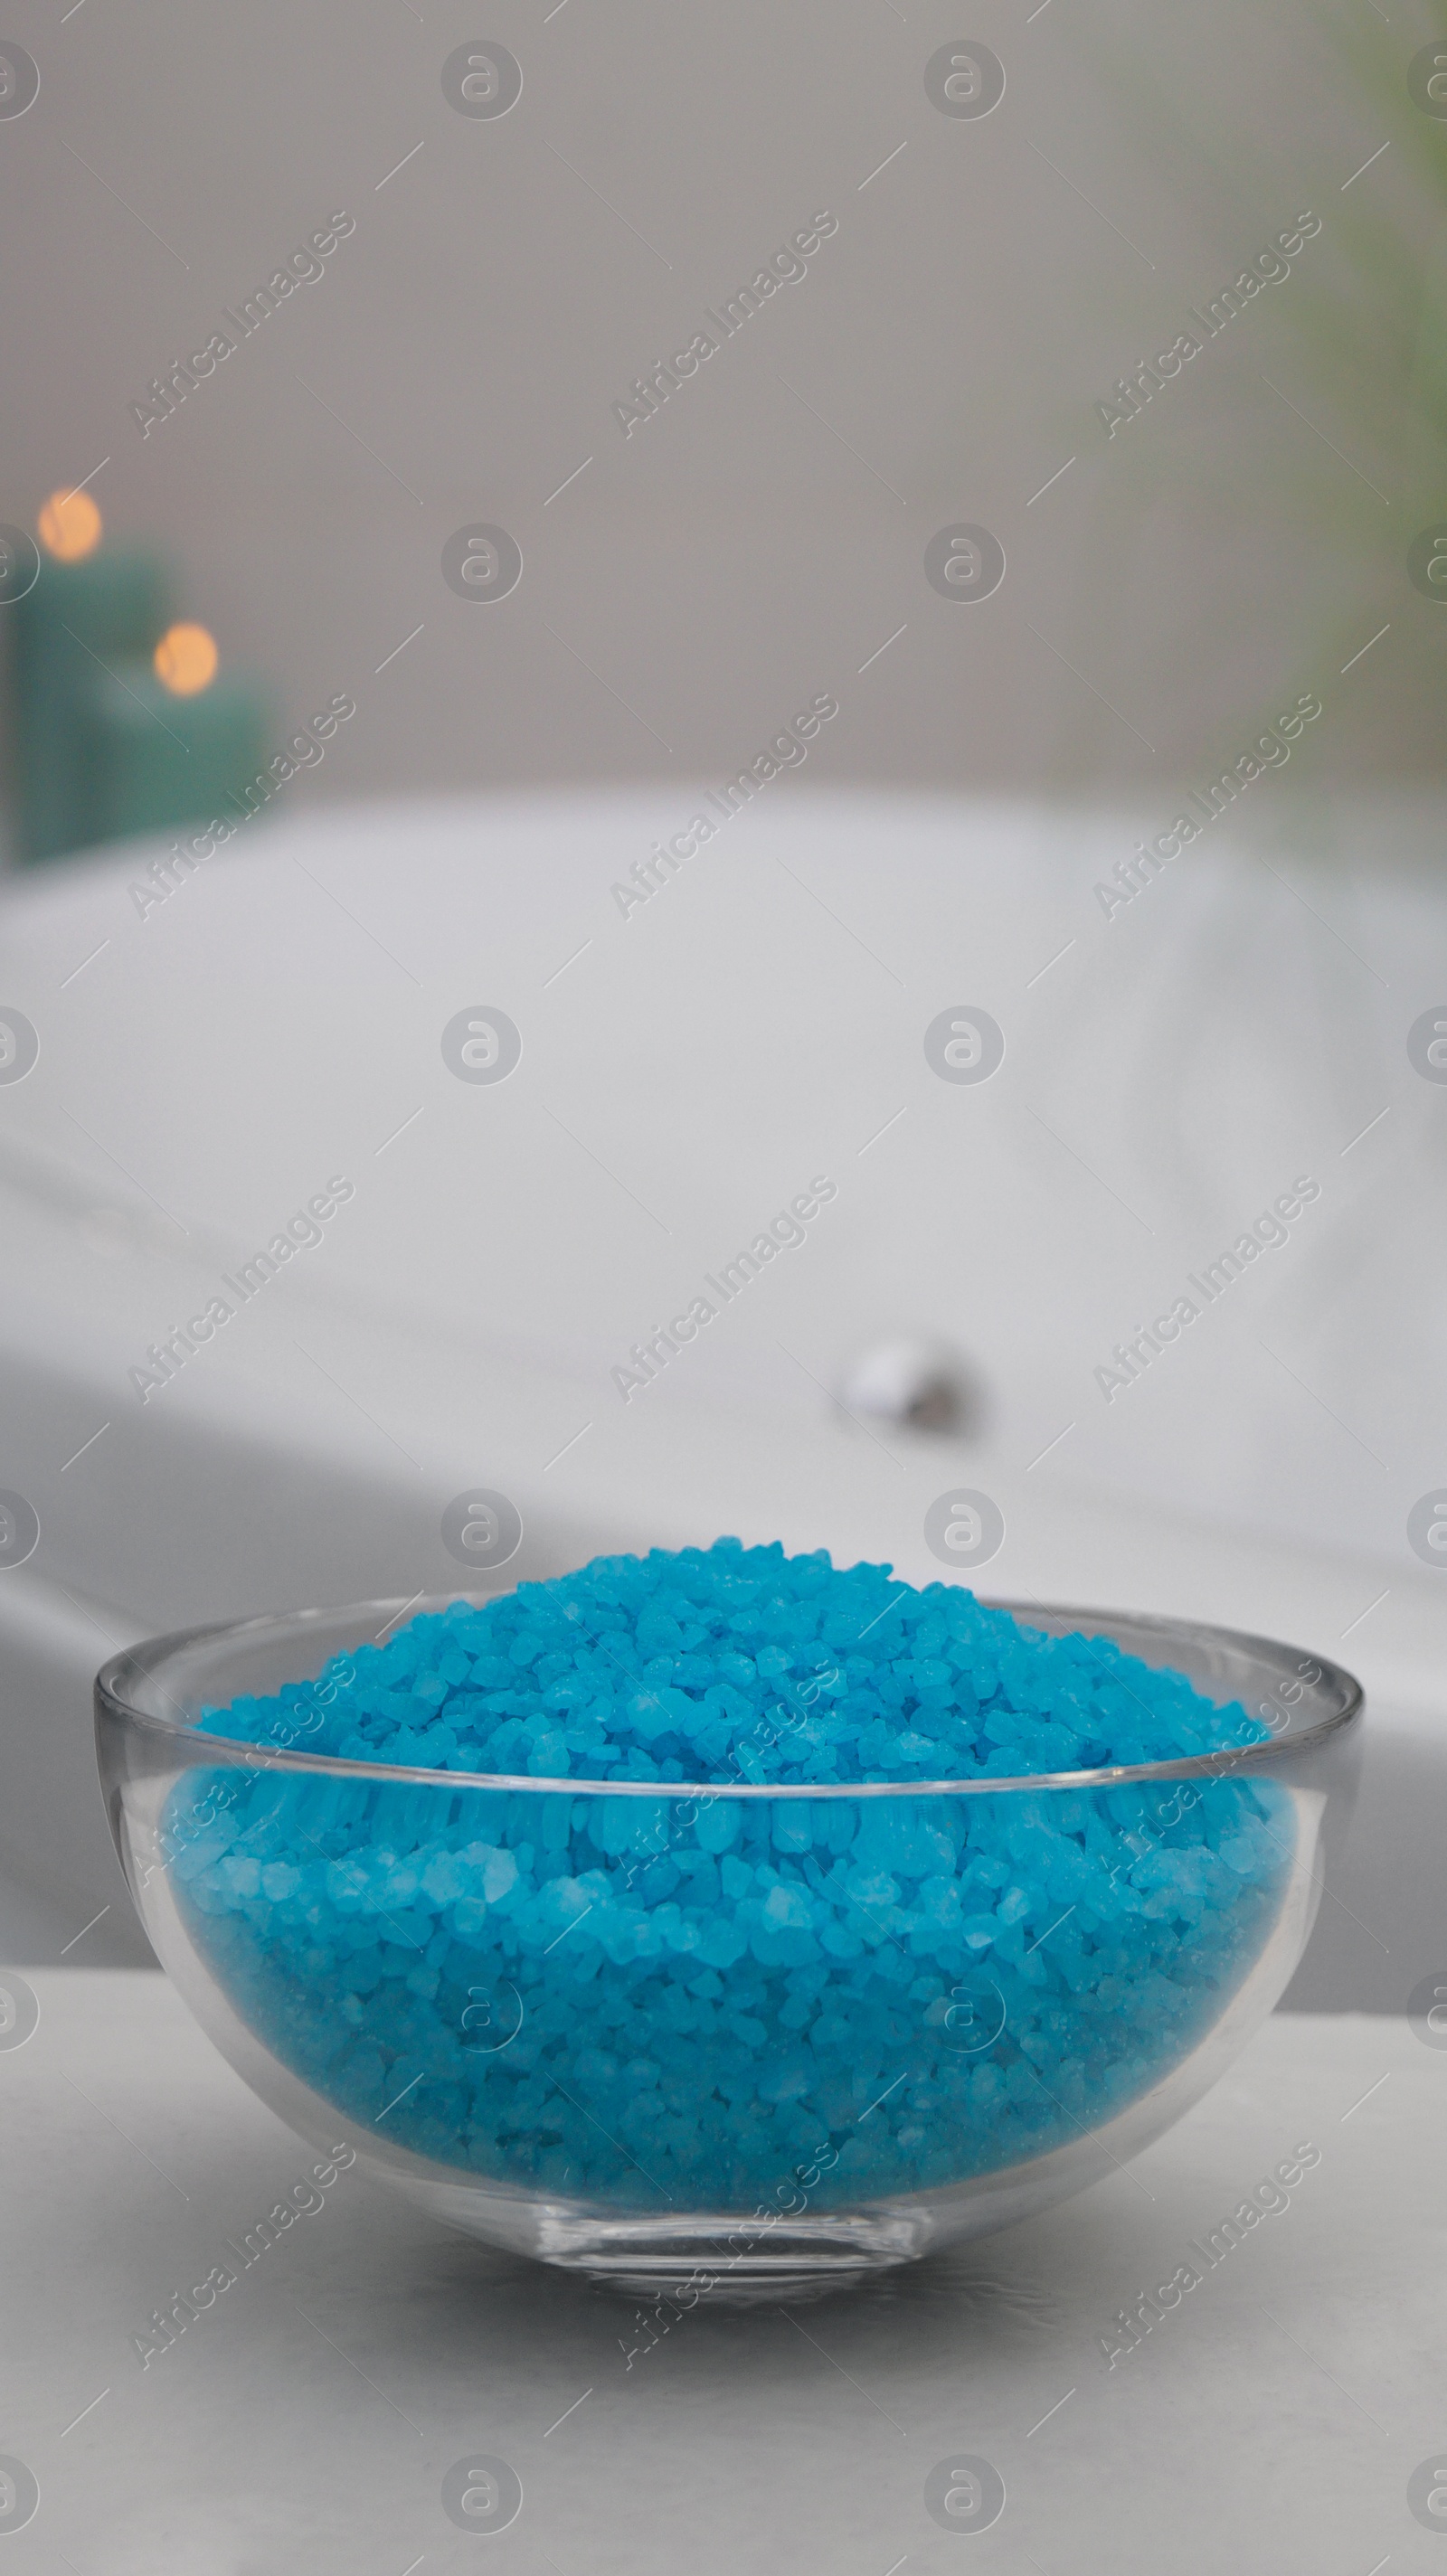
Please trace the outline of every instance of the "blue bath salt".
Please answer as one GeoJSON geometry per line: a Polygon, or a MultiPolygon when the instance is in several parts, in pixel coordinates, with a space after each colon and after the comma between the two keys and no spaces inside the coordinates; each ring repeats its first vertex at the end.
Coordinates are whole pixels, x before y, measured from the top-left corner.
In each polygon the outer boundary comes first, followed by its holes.
{"type": "Polygon", "coordinates": [[[318,1678],[200,1714],[207,1734],[448,1775],[431,1782],[202,1765],[176,1782],[162,1826],[171,1879],[187,1931],[235,2010],[292,2075],[374,2137],[502,2188],[640,2213],[834,2208],[891,2194],[935,2191],[1049,2152],[1115,2116],[1179,2065],[1218,2020],[1269,1939],[1291,1871],[1296,1831],[1288,1793],[1255,1776],[990,1791],[988,1783],[1170,1760],[1255,1743],[1268,1728],[1096,1636],[1047,1637],[953,1585],[905,1586],[889,1569],[720,1540],[711,1548],[608,1558],[480,1605],[459,1602],[332,1661],[318,1678]]]}

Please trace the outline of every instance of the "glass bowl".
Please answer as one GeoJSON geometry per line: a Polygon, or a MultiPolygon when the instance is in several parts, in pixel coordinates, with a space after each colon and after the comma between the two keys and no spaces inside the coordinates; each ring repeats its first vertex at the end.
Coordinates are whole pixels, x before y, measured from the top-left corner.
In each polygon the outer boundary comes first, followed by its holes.
{"type": "Polygon", "coordinates": [[[1275,2005],[1302,1955],[1353,1791],[1363,1694],[1341,1667],[1271,1641],[1187,1622],[1004,1603],[1037,1632],[1105,1639],[1240,1713],[1224,1751],[1166,1762],[1057,1775],[811,1789],[486,1776],[321,1756],[305,1746],[324,1721],[325,1665],[444,1599],[257,1618],[151,1640],[112,1657],[96,1680],[98,1757],[116,1849],[158,1958],[222,2053],[272,2108],[327,2156],[346,2153],[443,2222],[496,2245],[677,2301],[794,2297],[1010,2224],[1089,2185],[1156,2138],[1203,2094],[1275,2005]],[[197,1720],[239,1695],[285,1698],[268,1745],[206,1734],[197,1720]]]}

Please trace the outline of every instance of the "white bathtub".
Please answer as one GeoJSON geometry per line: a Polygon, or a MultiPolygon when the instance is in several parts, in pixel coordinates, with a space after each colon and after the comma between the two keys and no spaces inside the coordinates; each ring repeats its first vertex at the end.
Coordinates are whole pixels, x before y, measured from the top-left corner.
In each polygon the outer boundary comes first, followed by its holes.
{"type": "Polygon", "coordinates": [[[1256,809],[1110,906],[1138,834],[1164,817],[797,795],[786,779],[671,871],[650,856],[704,807],[693,793],[376,808],[262,826],[239,853],[152,876],[162,844],[140,844],[3,885],[0,993],[40,1034],[34,1071],[0,1088],[0,1485],[33,1505],[41,1536],[26,1564],[0,1569],[0,1953],[51,1959],[107,1904],[73,1960],[141,1955],[108,1854],[90,1762],[86,1682],[108,1639],[283,1604],[435,1589],[462,1577],[440,1534],[445,1506],[475,1485],[507,1494],[525,1525],[513,1571],[535,1577],[600,1549],[739,1533],[889,1560],[920,1581],[942,1571],[923,1538],[928,1505],[955,1488],[988,1493],[1006,1524],[982,1590],[1193,1613],[1295,1637],[1360,1669],[1377,1710],[1348,1915],[1329,1906],[1296,1997],[1392,2008],[1433,1959],[1423,1790],[1442,1780],[1440,1657],[1447,1579],[1407,1545],[1410,1506],[1447,1479],[1441,1420],[1447,1092],[1412,1069],[1406,1031],[1441,995],[1447,903],[1429,814],[1387,805],[1313,816],[1262,781],[1256,809]],[[933,1434],[834,1402],[859,1355],[904,1335],[939,1351],[967,1396],[957,1428],[933,1434]],[[925,1058],[925,1028],[957,1004],[987,1011],[1005,1034],[1004,1062],[986,1082],[941,1081],[925,1058]],[[523,1036],[517,1069],[496,1084],[455,1078],[441,1032],[473,1004],[505,1011],[523,1036]],[[822,1176],[836,1191],[734,1294],[706,1286],[822,1176]],[[1210,1268],[1282,1197],[1297,1203],[1235,1275],[1210,1268]],[[249,1271],[290,1219],[319,1238],[249,1271]],[[688,1341],[670,1328],[701,1298],[719,1309],[688,1341]]]}

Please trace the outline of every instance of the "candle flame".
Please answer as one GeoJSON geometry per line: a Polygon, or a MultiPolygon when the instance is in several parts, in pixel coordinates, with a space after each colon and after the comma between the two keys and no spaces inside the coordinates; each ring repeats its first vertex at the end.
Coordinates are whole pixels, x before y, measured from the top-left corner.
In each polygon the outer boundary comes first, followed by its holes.
{"type": "Polygon", "coordinates": [[[87,491],[76,490],[56,490],[47,500],[39,515],[38,534],[47,551],[56,559],[63,562],[78,561],[94,550],[102,534],[102,518],[97,506],[87,491]]]}
{"type": "Polygon", "coordinates": [[[195,695],[210,685],[218,665],[218,653],[214,639],[204,627],[194,623],[179,623],[171,627],[155,647],[154,668],[163,685],[172,693],[181,696],[195,695]]]}

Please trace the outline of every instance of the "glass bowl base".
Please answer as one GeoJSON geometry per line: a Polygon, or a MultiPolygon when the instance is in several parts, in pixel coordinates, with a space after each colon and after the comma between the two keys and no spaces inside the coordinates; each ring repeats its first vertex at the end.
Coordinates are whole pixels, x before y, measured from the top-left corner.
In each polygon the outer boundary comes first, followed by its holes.
{"type": "Polygon", "coordinates": [[[853,2285],[867,2275],[915,2260],[925,2249],[930,2232],[927,2220],[877,2214],[842,2214],[792,2219],[764,2230],[738,2217],[697,2215],[664,2226],[653,2220],[563,2221],[541,2230],[535,2250],[543,2260],[634,2298],[664,2298],[683,2309],[703,2301],[715,2305],[792,2304],[853,2285]]]}

